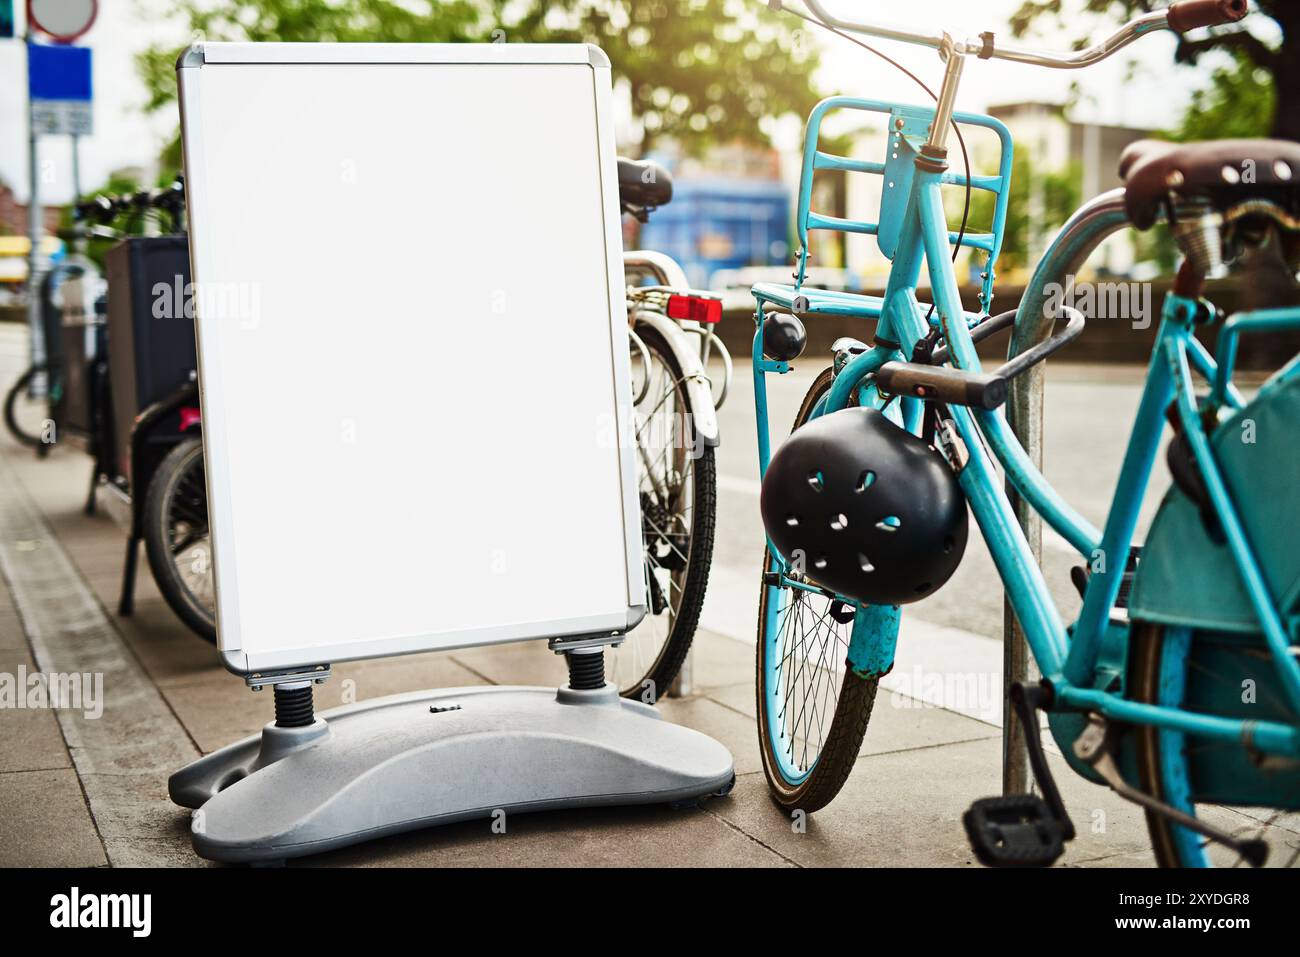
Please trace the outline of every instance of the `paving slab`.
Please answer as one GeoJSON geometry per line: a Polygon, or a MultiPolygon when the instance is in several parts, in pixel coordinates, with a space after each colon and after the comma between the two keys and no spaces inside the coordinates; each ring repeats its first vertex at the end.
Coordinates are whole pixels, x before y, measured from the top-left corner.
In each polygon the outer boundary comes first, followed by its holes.
{"type": "Polygon", "coordinates": [[[540,640],[462,649],[450,652],[452,660],[487,683],[505,685],[559,686],[566,679],[566,668],[563,660],[548,648],[546,642],[540,640]]]}
{"type": "Polygon", "coordinates": [[[20,617],[6,597],[0,605],[0,650],[19,650],[28,648],[20,617]]]}
{"type": "Polygon", "coordinates": [[[344,704],[401,693],[436,688],[470,687],[488,684],[487,680],[458,661],[453,652],[440,652],[350,663],[337,666],[331,679],[316,689],[316,710],[323,710],[344,704]]]}
{"type": "Polygon", "coordinates": [[[683,698],[665,698],[658,703],[658,708],[669,721],[696,729],[712,737],[724,745],[732,755],[737,775],[762,770],[762,761],[759,749],[756,726],[753,719],[724,704],[705,696],[697,695],[683,698]]]}
{"type": "Polygon", "coordinates": [[[166,801],[166,780],[168,773],[198,756],[196,749],[133,654],[129,652],[37,507],[8,464],[8,456],[0,455],[0,569],[19,611],[35,661],[42,671],[84,677],[103,693],[101,713],[62,708],[54,712],[109,861],[116,866],[179,862],[184,844],[166,837],[174,832],[174,814],[166,801]]]}
{"type": "Polygon", "coordinates": [[[512,815],[505,821],[506,833],[494,834],[487,819],[397,836],[291,863],[302,866],[482,867],[692,867],[723,868],[789,866],[789,862],[707,810],[711,806],[731,802],[731,797],[711,800],[700,809],[675,810],[664,807],[605,808],[512,815]]]}
{"type": "MultiPolygon", "coordinates": [[[[199,749],[206,754],[257,732],[274,719],[274,699],[271,691],[252,692],[241,678],[230,673],[216,662],[215,652],[209,647],[206,653],[211,662],[201,674],[192,675],[188,681],[162,682],[160,689],[168,703],[199,749]]],[[[336,665],[329,680],[314,689],[315,707],[320,711],[361,700],[434,687],[476,686],[485,683],[479,676],[458,664],[445,653],[336,665]]]]}
{"type": "MultiPolygon", "coordinates": [[[[54,712],[47,707],[35,708],[13,706],[0,708],[0,773],[70,768],[72,764],[54,712]]],[[[0,670],[15,686],[15,693],[26,700],[26,688],[18,683],[18,677],[34,675],[38,670],[30,654],[24,649],[0,649],[0,670]]]]}
{"type": "Polygon", "coordinates": [[[76,772],[70,768],[62,769],[0,773],[0,867],[98,867],[108,863],[103,847],[86,804],[76,772]]]}
{"type": "Polygon", "coordinates": [[[693,645],[693,690],[698,693],[707,693],[711,688],[742,683],[753,678],[755,667],[755,648],[749,631],[743,632],[743,640],[738,640],[728,635],[700,628],[697,632],[693,645]]]}
{"type": "MultiPolygon", "coordinates": [[[[879,754],[958,742],[1001,737],[1000,729],[990,724],[930,705],[925,702],[880,689],[859,753],[863,755],[879,754]]],[[[751,682],[708,689],[705,693],[708,697],[744,714],[752,729],[756,720],[755,688],[751,682]]]]}
{"type": "MultiPolygon", "coordinates": [[[[804,866],[977,866],[966,840],[960,817],[974,799],[1000,793],[1000,737],[860,757],[840,794],[829,806],[798,821],[772,803],[760,775],[754,787],[737,788],[732,802],[709,809],[779,853],[804,866]]],[[[1063,765],[1055,769],[1068,808],[1081,834],[1068,848],[1062,863],[1146,850],[1147,840],[1141,812],[1109,792],[1074,777],[1066,778],[1063,765]]]]}

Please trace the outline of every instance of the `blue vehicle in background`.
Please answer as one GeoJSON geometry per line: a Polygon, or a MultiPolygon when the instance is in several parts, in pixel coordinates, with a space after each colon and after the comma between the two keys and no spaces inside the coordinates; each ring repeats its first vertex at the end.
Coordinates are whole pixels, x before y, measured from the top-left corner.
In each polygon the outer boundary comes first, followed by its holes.
{"type": "Polygon", "coordinates": [[[640,246],[660,251],[680,263],[693,287],[708,288],[715,271],[758,265],[788,265],[791,195],[783,183],[767,180],[675,180],[672,204],[657,211],[655,217],[641,227],[640,246]]]}

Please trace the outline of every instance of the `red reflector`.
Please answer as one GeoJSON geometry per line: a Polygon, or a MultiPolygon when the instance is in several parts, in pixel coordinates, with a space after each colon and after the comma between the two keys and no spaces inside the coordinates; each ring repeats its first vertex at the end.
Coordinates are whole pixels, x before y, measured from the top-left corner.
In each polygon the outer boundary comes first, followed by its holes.
{"type": "Polygon", "coordinates": [[[710,324],[720,322],[722,315],[722,300],[682,295],[670,295],[667,306],[667,314],[671,319],[689,320],[710,324]]]}

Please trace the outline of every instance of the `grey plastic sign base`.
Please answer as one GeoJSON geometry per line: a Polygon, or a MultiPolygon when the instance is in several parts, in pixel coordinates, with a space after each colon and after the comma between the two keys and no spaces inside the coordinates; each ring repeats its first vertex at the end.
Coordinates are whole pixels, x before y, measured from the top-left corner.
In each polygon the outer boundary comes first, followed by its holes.
{"type": "Polygon", "coordinates": [[[268,862],[317,853],[400,832],[463,820],[547,809],[677,802],[728,792],[734,781],[733,760],[724,746],[700,732],[669,723],[650,705],[621,699],[609,684],[601,691],[515,687],[444,689],[391,696],[326,711],[309,727],[289,729],[274,726],[195,761],[171,776],[168,791],[175,804],[196,809],[191,824],[193,847],[201,857],[224,862],[268,862]]]}

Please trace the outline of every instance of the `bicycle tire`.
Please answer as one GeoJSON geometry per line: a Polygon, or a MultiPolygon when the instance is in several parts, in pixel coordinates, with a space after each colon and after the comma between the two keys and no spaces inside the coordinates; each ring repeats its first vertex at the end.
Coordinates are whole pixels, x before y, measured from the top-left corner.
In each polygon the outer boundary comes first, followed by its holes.
{"type": "Polygon", "coordinates": [[[201,441],[195,437],[182,441],[165,456],[152,476],[146,493],[142,529],[147,558],[154,578],[165,601],[181,621],[203,640],[216,643],[215,614],[190,589],[176,567],[169,525],[169,514],[176,496],[187,481],[193,495],[202,489],[202,508],[206,519],[206,488],[203,482],[203,453],[201,441]]]}
{"type": "MultiPolygon", "coordinates": [[[[1163,628],[1134,622],[1130,637],[1131,678],[1129,687],[1134,700],[1155,704],[1159,698],[1159,677],[1163,644],[1163,628]]],[[[1164,774],[1160,773],[1161,757],[1158,730],[1151,726],[1139,726],[1135,735],[1135,753],[1139,781],[1143,790],[1162,802],[1168,802],[1168,789],[1164,774]]],[[[1175,833],[1164,819],[1150,811],[1145,811],[1145,818],[1157,866],[1168,868],[1184,866],[1175,838],[1175,833]]]]}
{"type": "MultiPolygon", "coordinates": [[[[699,456],[693,462],[693,489],[692,524],[679,605],[663,644],[647,668],[632,682],[619,681],[622,697],[644,700],[649,689],[651,703],[667,691],[679,673],[692,644],[705,598],[711,565],[716,526],[716,464],[714,447],[703,445],[699,456]]],[[[682,381],[683,372],[666,339],[652,325],[637,322],[635,330],[648,349],[671,373],[675,382],[682,381]]],[[[678,394],[688,417],[693,413],[690,394],[684,387],[678,394]]],[[[652,540],[651,532],[643,526],[643,537],[648,551],[652,540]]],[[[624,650],[616,649],[612,654],[619,655],[624,650]]]]}
{"type": "MultiPolygon", "coordinates": [[[[1132,699],[1144,703],[1180,707],[1179,682],[1170,675],[1164,659],[1167,653],[1178,655],[1168,663],[1169,668],[1186,670],[1190,644],[1195,638],[1194,633],[1180,633],[1150,622],[1138,621],[1133,623],[1130,640],[1130,671],[1127,686],[1132,699]]],[[[1182,743],[1182,735],[1162,731],[1149,724],[1134,728],[1135,763],[1140,787],[1158,800],[1195,816],[1196,810],[1185,773],[1181,780],[1165,768],[1182,767],[1184,763],[1164,749],[1182,743]]],[[[1206,851],[1213,846],[1218,853],[1228,853],[1228,849],[1173,823],[1165,816],[1145,810],[1146,823],[1157,866],[1169,868],[1205,867],[1216,866],[1206,851]]],[[[1292,852],[1287,865],[1295,866],[1300,858],[1293,845],[1287,844],[1285,850],[1292,852]]],[[[1257,834],[1248,836],[1264,837],[1265,828],[1261,826],[1257,834]]],[[[1254,830],[1253,822],[1245,828],[1247,832],[1254,830]]]]}
{"type": "MultiPolygon", "coordinates": [[[[771,643],[767,634],[768,602],[775,587],[764,582],[760,586],[755,685],[759,744],[770,795],[777,804],[787,811],[815,812],[830,803],[842,788],[854,766],[870,719],[878,689],[878,678],[862,678],[846,668],[841,680],[835,711],[819,754],[804,778],[796,783],[787,780],[776,752],[777,745],[771,738],[768,705],[766,654],[771,643]]],[[[806,394],[793,424],[792,431],[808,421],[817,402],[830,389],[834,376],[829,367],[819,375],[806,394]]],[[[764,572],[771,570],[773,559],[765,551],[763,566],[764,572]]]]}
{"type": "Polygon", "coordinates": [[[29,386],[33,377],[48,370],[44,364],[30,366],[10,389],[6,396],[4,406],[4,418],[6,426],[15,439],[22,445],[39,450],[48,451],[41,435],[34,435],[26,432],[18,420],[17,404],[22,394],[29,386]]]}

